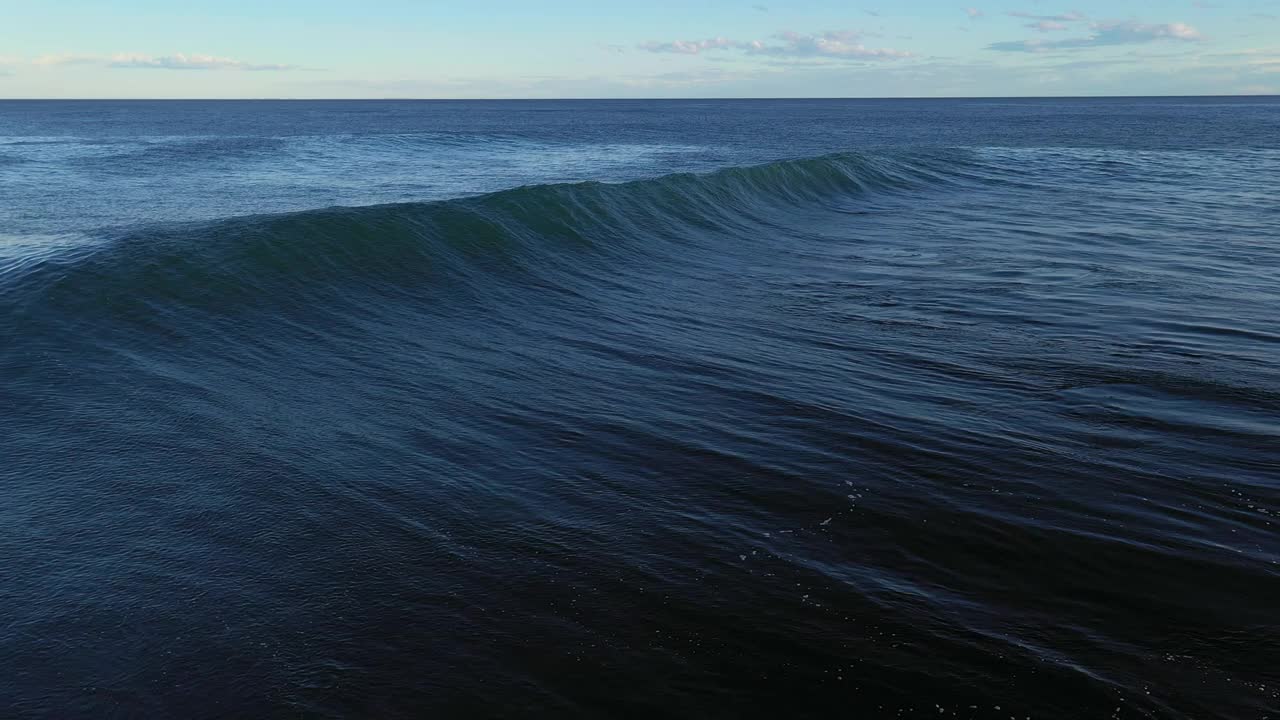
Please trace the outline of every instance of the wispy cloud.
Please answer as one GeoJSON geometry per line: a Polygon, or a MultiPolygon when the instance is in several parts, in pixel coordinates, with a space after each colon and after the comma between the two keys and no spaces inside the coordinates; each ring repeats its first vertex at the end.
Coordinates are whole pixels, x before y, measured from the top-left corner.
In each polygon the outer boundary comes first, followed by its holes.
{"type": "Polygon", "coordinates": [[[691,55],[699,55],[709,51],[737,50],[747,55],[780,58],[808,58],[821,57],[845,59],[890,59],[910,57],[910,52],[887,48],[868,48],[862,41],[862,34],[850,31],[832,31],[816,34],[808,34],[786,31],[765,40],[737,41],[722,37],[699,40],[651,41],[640,44],[640,49],[655,53],[669,53],[691,55]]]}
{"type": "Polygon", "coordinates": [[[1065,31],[1070,29],[1070,23],[1084,22],[1088,19],[1085,15],[1077,11],[1073,11],[1059,14],[1049,15],[1037,14],[1024,11],[1011,11],[1006,14],[1013,17],[1031,20],[1025,26],[1042,33],[1065,31]]]}
{"type": "Polygon", "coordinates": [[[722,38],[713,38],[702,40],[679,40],[666,42],[650,41],[638,45],[640,49],[655,53],[668,53],[696,55],[708,50],[725,50],[740,47],[741,43],[722,38]]]}
{"type": "Polygon", "coordinates": [[[174,55],[162,56],[154,56],[142,54],[118,54],[111,57],[109,65],[116,68],[165,69],[172,70],[229,70],[252,71],[279,71],[297,69],[297,66],[281,64],[255,64],[229,58],[198,54],[188,55],[179,53],[174,55]]]}
{"type": "Polygon", "coordinates": [[[1087,20],[1087,16],[1077,11],[1072,11],[1054,15],[1049,15],[1037,14],[1024,11],[1010,11],[1007,14],[1013,17],[1042,21],[1059,22],[1075,22],[1087,20]]]}
{"type": "Polygon", "coordinates": [[[31,61],[32,65],[47,67],[82,65],[96,65],[113,68],[184,70],[280,71],[302,69],[297,65],[251,63],[230,58],[199,54],[179,54],[158,56],[138,53],[118,53],[110,56],[63,54],[40,56],[31,61]]]}
{"type": "Polygon", "coordinates": [[[985,16],[985,13],[981,10],[975,7],[967,7],[963,9],[965,13],[972,21],[985,16]]]}
{"type": "Polygon", "coordinates": [[[416,97],[806,97],[831,93],[831,88],[856,88],[856,95],[865,97],[990,95],[999,92],[1009,96],[1163,94],[1243,92],[1266,93],[1280,85],[1280,48],[1261,47],[1248,55],[1253,65],[1241,59],[1175,51],[1153,44],[1122,47],[1118,53],[1059,55],[1023,58],[1028,62],[1011,62],[988,54],[982,59],[920,57],[911,62],[859,63],[827,58],[756,58],[759,62],[734,62],[731,53],[713,53],[692,58],[698,62],[654,74],[610,71],[603,74],[552,76],[492,76],[403,78],[398,80],[350,78],[339,73],[317,74],[298,80],[309,96],[416,97]]]}
{"type": "Polygon", "coordinates": [[[1057,40],[1033,39],[1021,41],[998,42],[987,46],[992,50],[1018,52],[1040,52],[1147,43],[1159,40],[1198,41],[1204,38],[1196,28],[1184,23],[1149,24],[1132,21],[1094,22],[1089,25],[1092,34],[1086,37],[1057,40]]]}
{"type": "Polygon", "coordinates": [[[95,56],[64,54],[51,54],[39,56],[31,60],[31,64],[40,67],[65,66],[69,65],[92,64],[97,64],[103,62],[103,58],[95,56]]]}
{"type": "Polygon", "coordinates": [[[770,43],[759,41],[748,43],[746,47],[747,54],[783,57],[820,57],[878,59],[889,59],[911,57],[911,52],[885,48],[868,48],[862,43],[860,34],[849,31],[832,31],[816,35],[808,35],[788,31],[781,33],[774,38],[777,42],[770,43]]]}
{"type": "Polygon", "coordinates": [[[713,85],[752,77],[752,73],[736,72],[719,68],[669,72],[651,76],[628,76],[616,78],[615,81],[630,87],[643,88],[655,88],[662,87],[671,88],[713,85]]]}

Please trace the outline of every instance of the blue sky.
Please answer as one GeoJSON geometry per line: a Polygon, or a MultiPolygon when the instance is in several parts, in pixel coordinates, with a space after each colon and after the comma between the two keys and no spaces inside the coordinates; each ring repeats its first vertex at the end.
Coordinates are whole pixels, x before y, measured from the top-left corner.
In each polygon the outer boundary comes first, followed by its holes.
{"type": "Polygon", "coordinates": [[[897,0],[840,1],[616,0],[234,0],[174,2],[170,0],[0,0],[0,97],[852,97],[1202,94],[1280,94],[1280,0],[1060,0],[897,0]]]}

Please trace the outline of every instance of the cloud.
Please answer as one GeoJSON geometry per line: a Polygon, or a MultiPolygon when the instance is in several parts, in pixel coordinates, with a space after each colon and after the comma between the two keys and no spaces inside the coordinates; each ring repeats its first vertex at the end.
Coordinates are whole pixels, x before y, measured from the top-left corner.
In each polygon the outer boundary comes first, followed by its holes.
{"type": "Polygon", "coordinates": [[[1019,52],[1041,52],[1146,43],[1159,40],[1198,41],[1203,37],[1197,29],[1185,23],[1147,24],[1131,21],[1116,22],[1096,22],[1089,24],[1093,34],[1086,37],[1055,40],[1034,39],[1022,41],[998,42],[987,46],[990,50],[1019,52]]]}
{"type": "Polygon", "coordinates": [[[753,77],[751,73],[735,72],[717,68],[700,70],[671,72],[650,76],[627,76],[616,78],[615,82],[631,87],[642,88],[652,88],[657,87],[674,88],[711,85],[753,77]]]}
{"type": "Polygon", "coordinates": [[[118,54],[110,57],[109,67],[120,68],[165,69],[172,70],[230,70],[253,71],[279,71],[297,69],[296,66],[277,64],[253,64],[228,58],[205,55],[188,55],[179,53],[167,56],[154,56],[139,54],[118,54]]]}
{"type": "Polygon", "coordinates": [[[971,19],[977,19],[982,17],[986,14],[981,10],[974,7],[967,7],[963,9],[967,16],[971,19]]]}
{"type": "Polygon", "coordinates": [[[1078,11],[1074,11],[1053,15],[1044,15],[1021,11],[1009,11],[1007,15],[1032,21],[1025,26],[1042,33],[1065,31],[1070,29],[1068,23],[1075,23],[1087,20],[1086,16],[1078,11]]]}
{"type": "Polygon", "coordinates": [[[847,59],[891,59],[911,57],[909,52],[885,48],[869,48],[862,43],[860,34],[850,31],[830,31],[819,34],[805,34],[789,31],[784,31],[767,40],[737,41],[721,37],[702,40],[650,41],[639,45],[640,49],[655,53],[668,53],[690,55],[699,55],[709,51],[738,50],[747,55],[777,58],[810,58],[821,57],[847,59]]]}
{"type": "Polygon", "coordinates": [[[848,31],[832,31],[817,35],[808,35],[787,31],[774,37],[782,43],[767,43],[754,40],[745,47],[748,54],[781,57],[822,57],[876,59],[889,59],[910,57],[912,53],[892,49],[878,48],[868,48],[861,42],[859,34],[848,31]]]}
{"type": "MultiPolygon", "coordinates": [[[[424,77],[391,79],[374,75],[363,79],[339,73],[308,74],[291,81],[292,97],[462,98],[747,97],[807,97],[845,95],[861,97],[1108,95],[1183,95],[1265,91],[1280,85],[1280,48],[1260,48],[1249,56],[1257,65],[1240,62],[1239,58],[1190,53],[1157,43],[1119,47],[1118,52],[1102,54],[1043,55],[1032,62],[1011,62],[990,52],[979,59],[919,57],[909,62],[852,62],[829,58],[751,58],[752,62],[741,61],[742,50],[699,55],[683,66],[631,73],[587,68],[580,74],[557,76],[450,76],[424,70],[424,77]]],[[[4,78],[0,89],[13,82],[4,78]]]]}
{"type": "Polygon", "coordinates": [[[685,41],[680,40],[665,42],[649,41],[638,46],[640,49],[655,53],[668,53],[696,55],[708,50],[725,50],[740,46],[742,44],[723,38],[711,38],[713,39],[685,41]]]}
{"type": "Polygon", "coordinates": [[[1072,11],[1065,13],[1054,15],[1043,15],[1031,13],[1023,11],[1009,11],[1008,15],[1015,17],[1041,21],[1060,22],[1074,22],[1083,21],[1087,19],[1085,15],[1077,11],[1072,11]]]}
{"type": "Polygon", "coordinates": [[[229,58],[198,54],[178,54],[162,56],[155,56],[137,53],[119,53],[109,56],[62,54],[40,56],[31,61],[33,65],[47,67],[82,65],[98,65],[113,68],[131,68],[181,70],[227,70],[250,71],[278,71],[302,69],[295,65],[273,64],[255,64],[229,58]]]}
{"type": "Polygon", "coordinates": [[[56,54],[50,54],[37,57],[31,61],[32,65],[44,67],[86,64],[96,64],[102,62],[102,58],[94,56],[82,55],[56,54]]]}

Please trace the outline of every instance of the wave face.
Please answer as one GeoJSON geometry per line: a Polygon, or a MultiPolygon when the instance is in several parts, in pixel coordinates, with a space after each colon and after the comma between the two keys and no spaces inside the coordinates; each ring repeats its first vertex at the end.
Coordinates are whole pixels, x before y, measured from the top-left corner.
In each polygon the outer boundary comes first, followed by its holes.
{"type": "MultiPolygon", "coordinates": [[[[0,242],[0,470],[3,480],[0,692],[16,716],[188,715],[386,717],[501,715],[739,717],[752,714],[965,717],[1261,717],[1277,703],[1275,609],[1280,602],[1280,412],[1277,208],[1256,189],[1280,185],[1276,148],[1000,146],[881,148],[611,182],[540,183],[462,198],[196,220],[170,217],[88,231],[37,224],[0,242]]],[[[355,140],[386,151],[527,153],[546,138],[440,132],[422,140],[398,132],[355,140]]],[[[77,169],[111,183],[96,153],[138,166],[201,167],[116,139],[66,154],[77,169]]],[[[297,141],[245,143],[192,142],[244,174],[297,141]]],[[[1099,103],[1093,110],[1127,128],[1133,108],[1099,103]]]]}
{"type": "Polygon", "coordinates": [[[56,244],[45,253],[24,252],[5,269],[7,291],[41,308],[84,319],[103,310],[116,310],[121,316],[143,317],[152,305],[202,305],[212,309],[288,296],[292,303],[311,293],[328,293],[334,284],[383,282],[404,285],[475,283],[482,295],[493,271],[523,269],[554,284],[556,273],[589,258],[628,252],[676,251],[694,234],[723,234],[772,212],[810,203],[837,202],[866,193],[946,180],[934,167],[938,159],[923,156],[896,161],[849,154],[723,170],[707,175],[682,174],[618,185],[587,183],[522,187],[479,197],[443,201],[358,208],[333,208],[272,217],[252,217],[205,224],[155,228],[104,237],[71,250],[56,244]]]}

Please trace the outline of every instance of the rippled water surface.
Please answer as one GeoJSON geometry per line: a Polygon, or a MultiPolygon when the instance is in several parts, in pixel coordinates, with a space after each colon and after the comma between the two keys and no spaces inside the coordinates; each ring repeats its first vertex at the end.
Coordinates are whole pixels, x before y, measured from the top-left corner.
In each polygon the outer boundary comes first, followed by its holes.
{"type": "Polygon", "coordinates": [[[1276,718],[1280,702],[1280,182],[1280,99],[669,102],[0,102],[0,715],[7,717],[643,717],[1276,718]]]}

